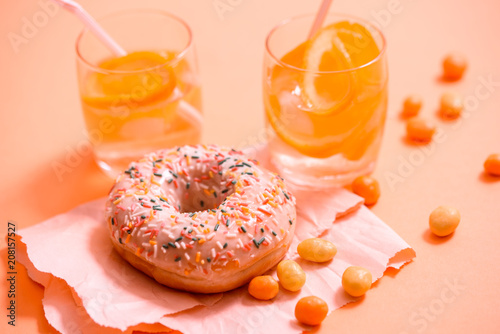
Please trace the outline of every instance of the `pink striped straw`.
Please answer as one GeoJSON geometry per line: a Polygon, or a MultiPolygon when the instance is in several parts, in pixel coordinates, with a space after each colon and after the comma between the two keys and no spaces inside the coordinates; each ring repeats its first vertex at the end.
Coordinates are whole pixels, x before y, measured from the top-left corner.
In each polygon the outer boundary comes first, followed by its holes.
{"type": "MultiPolygon", "coordinates": [[[[118,57],[127,55],[127,53],[96,21],[80,4],[73,0],[52,0],[63,8],[76,15],[93,34],[105,45],[112,51],[114,55],[118,57]]],[[[202,126],[203,119],[200,113],[191,105],[182,99],[181,98],[179,104],[180,106],[179,111],[181,111],[180,115],[183,116],[187,120],[191,121],[193,125],[199,128],[202,126]]],[[[177,87],[174,91],[175,94],[182,94],[177,87]]]]}
{"type": "Polygon", "coordinates": [[[117,56],[124,56],[127,54],[125,50],[112,39],[107,33],[87,11],[79,4],[72,0],[52,0],[56,3],[60,5],[60,6],[76,15],[93,34],[105,45],[117,56]]]}
{"type": "Polygon", "coordinates": [[[311,39],[317,32],[320,29],[324,22],[326,16],[328,12],[330,6],[332,2],[332,0],[323,0],[319,9],[312,27],[309,34],[308,39],[311,39]]]}

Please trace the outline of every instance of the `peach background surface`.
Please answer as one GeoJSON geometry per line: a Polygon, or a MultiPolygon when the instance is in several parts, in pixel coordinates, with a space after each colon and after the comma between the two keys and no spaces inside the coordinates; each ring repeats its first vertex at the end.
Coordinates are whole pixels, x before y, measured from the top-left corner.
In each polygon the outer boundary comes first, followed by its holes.
{"type": "MultiPolygon", "coordinates": [[[[381,182],[382,197],[372,210],[415,249],[417,258],[399,271],[391,270],[359,301],[332,313],[317,331],[343,333],[500,333],[499,245],[500,225],[500,179],[484,175],[482,163],[490,153],[500,153],[500,21],[498,17],[500,6],[497,0],[358,0],[336,0],[332,10],[362,17],[380,25],[387,36],[390,71],[390,97],[386,130],[381,153],[374,176],[381,182]],[[404,141],[405,126],[399,116],[402,101],[409,93],[419,93],[425,98],[422,114],[434,120],[440,129],[440,135],[428,146],[412,146],[404,141]],[[457,207],[462,213],[462,222],[454,235],[439,239],[428,232],[428,215],[435,207],[445,204],[457,207]],[[440,64],[444,54],[458,50],[467,56],[470,66],[464,79],[457,83],[445,83],[440,80],[440,64]],[[467,109],[462,118],[453,122],[442,122],[436,115],[440,95],[447,90],[456,90],[465,96],[467,109]]],[[[75,18],[62,10],[44,15],[46,0],[1,1],[0,8],[0,137],[0,222],[5,236],[8,221],[14,221],[19,229],[32,225],[87,201],[104,196],[113,182],[99,171],[90,154],[81,154],[71,161],[70,171],[58,176],[53,163],[67,164],[70,155],[86,140],[77,92],[74,43],[81,26],[75,18]],[[26,30],[27,21],[38,23],[34,30],[26,30]],[[15,37],[23,39],[19,44],[11,43],[15,37]]],[[[169,11],[185,19],[193,28],[202,77],[205,123],[204,142],[240,146],[257,144],[263,125],[263,111],[261,97],[261,68],[265,35],[279,21],[292,16],[315,11],[321,1],[249,0],[149,0],[145,1],[119,0],[108,1],[80,0],[93,15],[101,16],[119,9],[140,8],[157,8],[169,11]],[[226,11],[217,11],[215,5],[226,5],[226,11]]],[[[29,279],[22,265],[17,265],[16,328],[7,326],[6,309],[7,289],[5,277],[1,281],[0,332],[18,333],[55,332],[44,319],[42,307],[43,289],[29,279]]],[[[7,248],[3,237],[0,247],[2,276],[6,271],[7,248]]]]}

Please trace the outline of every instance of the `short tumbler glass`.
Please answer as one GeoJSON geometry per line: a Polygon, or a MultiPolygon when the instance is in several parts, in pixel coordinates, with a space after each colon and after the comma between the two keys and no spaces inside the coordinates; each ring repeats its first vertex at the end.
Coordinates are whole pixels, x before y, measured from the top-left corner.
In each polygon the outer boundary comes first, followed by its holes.
{"type": "Polygon", "coordinates": [[[190,28],[184,21],[168,13],[157,10],[137,10],[115,13],[97,21],[126,52],[126,56],[114,54],[93,35],[88,29],[84,29],[77,39],[76,46],[78,79],[81,101],[88,137],[93,147],[96,160],[101,169],[112,176],[124,170],[131,161],[139,158],[148,152],[178,145],[195,144],[200,141],[202,127],[201,96],[196,56],[190,28]]]}

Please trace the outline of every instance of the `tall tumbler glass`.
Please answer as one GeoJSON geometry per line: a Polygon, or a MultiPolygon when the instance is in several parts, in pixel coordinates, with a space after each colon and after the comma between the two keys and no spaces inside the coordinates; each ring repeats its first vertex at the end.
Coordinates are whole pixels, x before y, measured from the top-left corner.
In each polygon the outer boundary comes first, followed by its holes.
{"type": "Polygon", "coordinates": [[[271,161],[288,181],[301,187],[325,188],[345,185],[360,175],[370,173],[374,168],[382,138],[387,106],[387,89],[388,77],[385,39],[381,32],[369,22],[350,16],[329,14],[322,29],[309,40],[308,34],[314,20],[315,15],[305,15],[286,20],[271,30],[267,37],[264,61],[263,92],[271,161]]]}

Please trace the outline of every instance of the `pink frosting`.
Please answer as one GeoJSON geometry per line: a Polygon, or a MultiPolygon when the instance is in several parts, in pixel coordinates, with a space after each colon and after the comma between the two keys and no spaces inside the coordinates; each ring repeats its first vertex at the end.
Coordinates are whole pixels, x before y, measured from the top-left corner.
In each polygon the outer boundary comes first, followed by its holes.
{"type": "Polygon", "coordinates": [[[106,217],[112,236],[126,248],[163,269],[182,275],[211,279],[216,272],[219,276],[226,266],[233,268],[246,268],[270,252],[295,230],[295,198],[287,190],[281,177],[259,166],[257,161],[245,157],[241,152],[219,146],[195,146],[187,146],[151,153],[141,160],[130,165],[128,170],[118,177],[110,192],[106,207],[106,217]]]}

